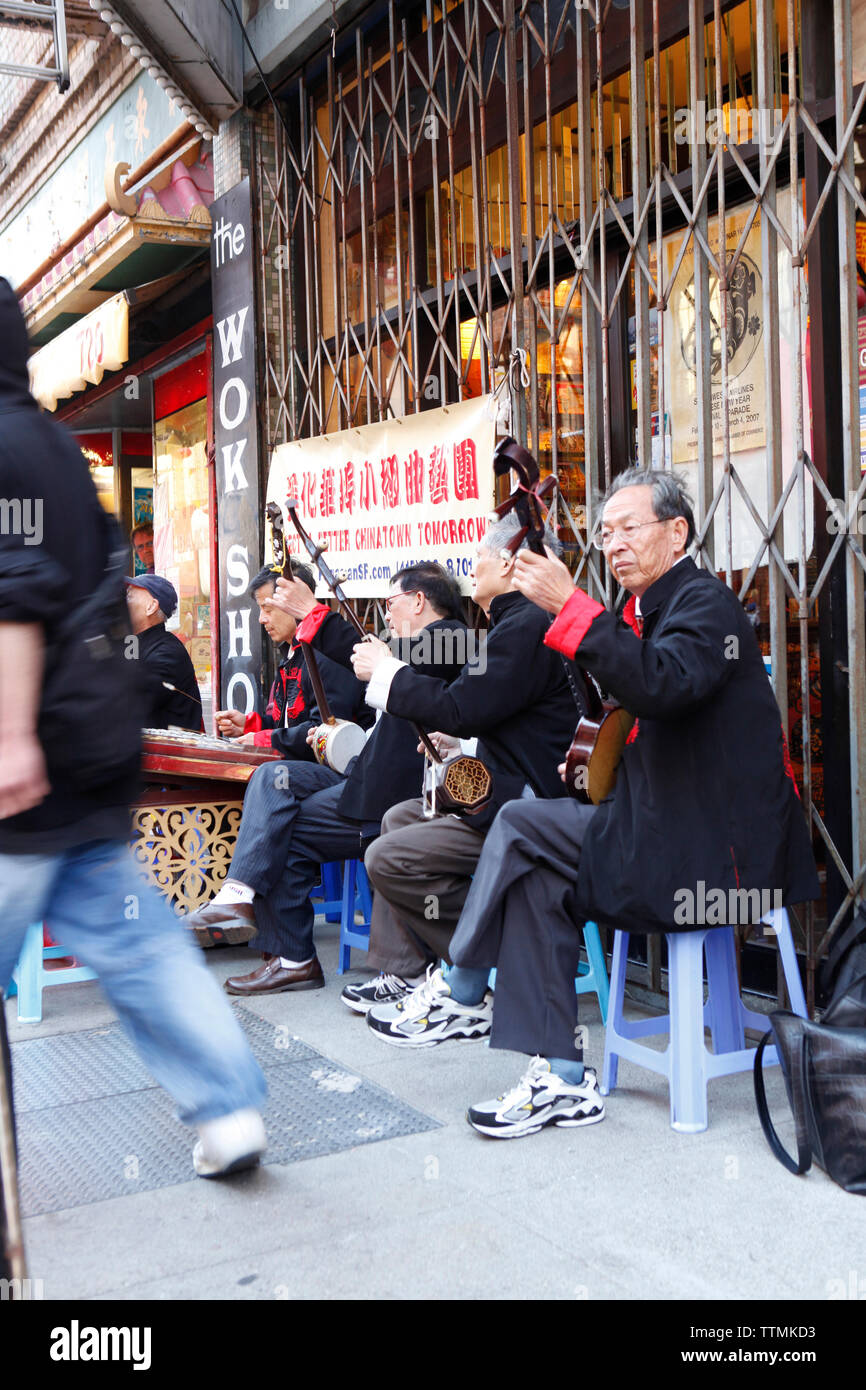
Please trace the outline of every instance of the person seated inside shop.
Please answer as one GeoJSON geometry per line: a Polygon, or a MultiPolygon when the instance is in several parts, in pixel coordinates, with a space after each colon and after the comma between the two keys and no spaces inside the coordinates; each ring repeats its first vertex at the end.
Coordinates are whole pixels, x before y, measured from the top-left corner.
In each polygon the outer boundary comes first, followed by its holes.
{"type": "Polygon", "coordinates": [[[544,643],[591,675],[636,718],[610,795],[596,807],[571,799],[513,799],[500,810],[486,838],[450,948],[452,966],[435,995],[429,981],[395,1003],[372,1006],[366,1018],[375,1036],[393,1045],[412,1048],[490,1032],[490,1046],[533,1058],[517,1085],[468,1109],[467,1120],[479,1133],[501,1139],[533,1134],[546,1125],[589,1126],[605,1117],[596,1072],[583,1063],[574,984],[583,922],[590,919],[629,932],[662,932],[759,923],[765,901],[793,904],[818,897],[819,888],[811,841],[791,769],[779,712],[752,625],[734,591],[686,554],[696,532],[690,500],[681,480],[672,472],[631,469],[617,476],[604,500],[597,543],[616,582],[630,595],[620,618],[576,586],[560,560],[521,550],[514,564],[514,588],[555,617],[544,643]],[[497,968],[491,1027],[485,1018],[490,968],[497,968]],[[695,910],[696,903],[725,903],[722,910],[695,910]]]}
{"type": "Polygon", "coordinates": [[[178,597],[174,586],[163,577],[149,574],[126,578],[126,595],[133,633],[137,639],[136,655],[139,662],[138,680],[142,703],[142,722],[144,728],[165,729],[173,727],[199,732],[203,730],[201,698],[193,665],[185,646],[175,635],[167,631],[165,625],[177,609],[178,597]]]}
{"type": "Polygon", "coordinates": [[[132,530],[130,537],[134,553],[137,560],[144,568],[146,572],[153,573],[155,568],[154,555],[154,534],[152,525],[148,523],[141,523],[132,530]]]}

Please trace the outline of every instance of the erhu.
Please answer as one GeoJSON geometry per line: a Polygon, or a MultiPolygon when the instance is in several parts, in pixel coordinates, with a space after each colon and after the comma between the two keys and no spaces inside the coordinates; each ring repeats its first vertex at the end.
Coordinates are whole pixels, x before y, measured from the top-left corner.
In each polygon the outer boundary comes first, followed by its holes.
{"type": "MultiPolygon", "coordinates": [[[[409,721],[424,749],[425,765],[423,793],[425,804],[424,815],[431,819],[437,812],[472,814],[483,809],[492,794],[492,775],[481,759],[463,754],[444,758],[438,751],[427,733],[413,721],[409,721]]],[[[316,544],[303,527],[297,514],[298,500],[291,497],[286,500],[286,510],[300,538],[323,580],[337,600],[343,617],[355,628],[362,640],[366,640],[368,635],[348,602],[340,581],[323,559],[325,547],[316,544]]],[[[268,509],[269,517],[271,508],[277,505],[272,503],[268,509]]]]}
{"type": "MultiPolygon", "coordinates": [[[[634,722],[634,717],[615,700],[603,697],[591,675],[586,673],[584,684],[588,709],[580,718],[565,760],[565,783],[568,793],[586,804],[597,805],[613,791],[621,756],[634,722]]],[[[540,503],[546,502],[558,485],[552,474],[541,483],[537,462],[530,453],[510,437],[499,442],[494,454],[494,468],[497,476],[513,468],[518,478],[518,486],[508,499],[495,509],[497,519],[515,509],[522,528],[508,544],[507,549],[514,554],[524,538],[531,550],[541,555],[545,554],[543,542],[545,519],[540,503]]],[[[578,708],[582,704],[576,688],[572,663],[563,658],[567,676],[578,708]]]]}
{"type": "MultiPolygon", "coordinates": [[[[350,761],[361,753],[366,739],[366,732],[356,723],[335,717],[330,708],[314,649],[309,643],[300,642],[300,646],[306,662],[322,722],[315,729],[312,747],[315,758],[321,764],[341,774],[345,773],[350,761]]],[[[271,530],[275,572],[286,578],[290,577],[290,560],[286,552],[283,519],[279,506],[269,502],[266,511],[271,530]]]]}

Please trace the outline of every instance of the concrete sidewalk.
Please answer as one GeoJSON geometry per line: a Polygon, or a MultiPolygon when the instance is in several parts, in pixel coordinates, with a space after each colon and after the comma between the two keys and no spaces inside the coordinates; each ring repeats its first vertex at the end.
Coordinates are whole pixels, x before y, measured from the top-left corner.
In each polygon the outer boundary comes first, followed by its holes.
{"type": "MultiPolygon", "coordinates": [[[[819,1169],[800,1180],[786,1173],[770,1154],[758,1125],[750,1074],[718,1079],[710,1087],[710,1127],[703,1135],[682,1136],[669,1129],[666,1084],[652,1074],[621,1062],[619,1087],[601,1124],[573,1131],[553,1128],[511,1143],[483,1139],[466,1125],[465,1106],[509,1088],[523,1071],[526,1059],[470,1042],[405,1053],[383,1044],[338,999],[344,980],[336,975],[336,926],[318,924],[316,941],[328,984],[324,990],[280,995],[247,1006],[275,1027],[282,1025],[345,1070],[368,1079],[439,1122],[440,1128],[284,1165],[270,1164],[222,1183],[191,1181],[27,1218],[25,1232],[31,1278],[42,1280],[45,1299],[318,1299],[323,1298],[746,1299],[850,1297],[852,1287],[866,1293],[866,1260],[857,1198],[842,1192],[819,1169]]],[[[19,1025],[10,1000],[7,1016],[11,1042],[102,1027],[114,1018],[95,983],[48,989],[41,1025],[19,1025]]],[[[587,1060],[600,1069],[604,1036],[594,996],[583,996],[580,1015],[591,1032],[587,1060]]],[[[208,952],[208,967],[221,978],[255,964],[252,952],[229,949],[208,952]]],[[[768,1076],[768,1095],[789,1148],[793,1130],[778,1068],[768,1076]]]]}

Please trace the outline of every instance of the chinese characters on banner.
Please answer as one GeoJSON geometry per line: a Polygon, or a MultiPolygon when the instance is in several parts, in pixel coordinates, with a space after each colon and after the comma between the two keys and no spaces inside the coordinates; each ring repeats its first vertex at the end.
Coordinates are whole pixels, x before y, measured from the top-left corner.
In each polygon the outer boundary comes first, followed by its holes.
{"type": "MultiPolygon", "coordinates": [[[[344,587],[348,597],[383,597],[396,571],[422,560],[438,560],[457,578],[464,593],[469,593],[473,556],[494,503],[493,458],[495,427],[490,406],[490,396],[317,438],[283,444],[273,452],[266,497],[284,507],[287,496],[299,498],[299,516],[306,530],[320,543],[327,544],[330,567],[347,575],[344,587]]],[[[289,553],[306,559],[299,539],[289,523],[285,534],[289,553]]]]}

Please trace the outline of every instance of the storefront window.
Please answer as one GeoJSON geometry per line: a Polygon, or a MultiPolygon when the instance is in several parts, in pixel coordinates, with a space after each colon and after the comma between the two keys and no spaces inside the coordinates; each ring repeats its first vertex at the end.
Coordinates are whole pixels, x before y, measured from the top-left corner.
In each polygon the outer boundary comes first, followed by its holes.
{"type": "Polygon", "coordinates": [[[207,459],[207,400],[199,400],[157,420],[154,433],[155,459],[153,502],[156,572],[171,581],[179,596],[179,608],[166,626],[187,646],[200,688],[207,727],[211,698],[210,551],[209,507],[209,477],[207,459]]]}
{"type": "MultiPolygon", "coordinates": [[[[130,470],[132,520],[131,532],[139,525],[145,524],[153,526],[153,497],[154,475],[152,468],[135,467],[130,470]]],[[[134,567],[131,573],[135,576],[145,572],[147,567],[138,554],[134,552],[133,559],[134,567]]]]}
{"type": "MultiPolygon", "coordinates": [[[[581,302],[570,278],[557,282],[554,288],[554,320],[560,327],[554,344],[543,320],[551,321],[550,290],[538,292],[538,312],[533,334],[524,330],[524,342],[536,344],[528,350],[530,375],[537,383],[537,435],[533,439],[533,417],[530,421],[529,447],[536,456],[542,476],[548,475],[556,464],[561,499],[578,528],[585,524],[586,483],[584,468],[584,410],[582,354],[581,302]]],[[[476,318],[462,321],[460,335],[464,398],[482,394],[481,352],[482,336],[476,318]]],[[[504,364],[494,372],[494,385],[506,389],[501,382],[511,350],[510,310],[502,306],[491,315],[492,338],[498,362],[504,364]]],[[[568,544],[573,530],[566,524],[562,529],[562,539],[568,544]]],[[[526,304],[526,315],[533,311],[531,304],[526,304]]]]}
{"type": "Polygon", "coordinates": [[[117,504],[113,458],[110,433],[101,434],[77,435],[77,442],[88,464],[96,488],[100,503],[107,512],[114,514],[117,509],[117,504]]]}

